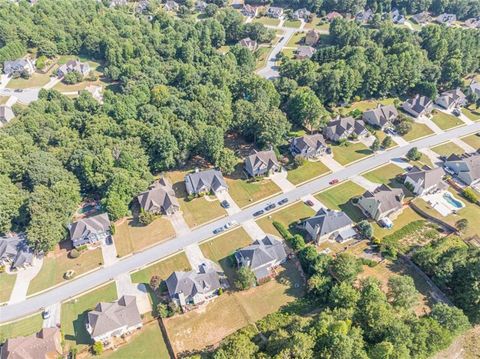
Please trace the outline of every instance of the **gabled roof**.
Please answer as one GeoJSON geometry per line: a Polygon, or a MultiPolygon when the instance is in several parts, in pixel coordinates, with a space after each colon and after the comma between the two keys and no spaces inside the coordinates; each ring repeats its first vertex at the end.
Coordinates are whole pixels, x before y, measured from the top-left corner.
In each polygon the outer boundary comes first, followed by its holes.
{"type": "Polygon", "coordinates": [[[12,268],[16,268],[21,267],[25,265],[29,265],[33,262],[34,254],[32,250],[29,246],[27,241],[25,237],[21,235],[13,235],[15,236],[4,237],[0,237],[0,259],[5,260],[10,260],[12,263],[12,268]]]}
{"type": "Polygon", "coordinates": [[[221,187],[228,188],[228,187],[220,171],[213,169],[208,170],[195,172],[185,176],[185,184],[188,192],[191,193],[191,192],[196,193],[202,190],[203,186],[211,187],[213,191],[217,190],[221,187]]]}
{"type": "Polygon", "coordinates": [[[114,302],[99,302],[94,310],[88,312],[87,319],[92,329],[91,336],[94,337],[101,336],[117,329],[124,327],[132,327],[142,323],[142,321],[136,302],[136,296],[124,295],[121,298],[114,302]]]}
{"type": "Polygon", "coordinates": [[[425,96],[421,96],[417,94],[416,96],[405,101],[405,104],[409,105],[411,109],[417,113],[421,113],[428,107],[432,104],[432,100],[429,98],[425,96]]]}
{"type": "Polygon", "coordinates": [[[298,137],[293,139],[293,143],[296,148],[301,151],[311,152],[312,151],[316,151],[327,146],[325,139],[323,135],[319,133],[315,134],[298,137]]]}
{"type": "Polygon", "coordinates": [[[305,223],[308,223],[315,231],[317,237],[321,237],[325,235],[331,234],[347,226],[353,225],[353,222],[344,212],[340,211],[327,210],[321,209],[316,215],[306,220],[305,223]]]}
{"type": "Polygon", "coordinates": [[[253,170],[266,166],[269,170],[272,168],[277,168],[281,166],[277,160],[275,152],[272,150],[267,150],[265,151],[260,151],[246,157],[245,163],[250,165],[253,170]]]}
{"type": "Polygon", "coordinates": [[[310,46],[299,46],[296,51],[296,56],[300,58],[311,58],[315,52],[315,48],[314,48],[310,46]]]}
{"type": "Polygon", "coordinates": [[[410,178],[413,182],[417,183],[421,181],[423,184],[423,188],[430,188],[439,184],[442,182],[442,177],[446,174],[442,167],[438,167],[431,169],[429,168],[421,169],[415,166],[405,175],[406,178],[410,178]]]}
{"type": "Polygon", "coordinates": [[[82,74],[89,71],[90,67],[88,63],[84,63],[77,60],[71,60],[67,62],[67,63],[60,66],[59,71],[60,71],[65,74],[65,73],[72,72],[77,72],[82,74]]]}
{"type": "Polygon", "coordinates": [[[372,191],[367,191],[361,196],[364,198],[372,198],[377,202],[380,213],[384,213],[394,209],[398,209],[402,208],[402,200],[404,196],[403,191],[397,188],[391,188],[384,184],[383,184],[372,191]]]}
{"type": "Polygon", "coordinates": [[[449,106],[455,103],[460,100],[461,101],[465,100],[466,96],[465,95],[461,90],[462,89],[459,88],[441,93],[437,101],[441,99],[449,106]]]}
{"type": "Polygon", "coordinates": [[[149,211],[155,208],[162,208],[166,211],[171,207],[179,207],[179,204],[174,192],[169,182],[164,178],[162,178],[157,182],[147,191],[140,193],[137,198],[141,206],[145,211],[149,211]]]}
{"type": "Polygon", "coordinates": [[[452,154],[446,158],[446,162],[460,162],[464,163],[467,168],[467,172],[469,172],[470,176],[474,181],[480,178],[480,154],[476,153],[477,154],[460,154],[462,155],[452,154]]]}
{"type": "Polygon", "coordinates": [[[196,295],[197,293],[204,294],[211,292],[220,288],[221,287],[218,273],[213,268],[202,265],[199,269],[199,273],[193,270],[188,272],[180,271],[175,271],[167,278],[166,283],[170,297],[173,297],[181,293],[187,298],[196,295]]]}
{"type": "Polygon", "coordinates": [[[381,106],[381,105],[377,107],[377,108],[366,111],[365,114],[372,114],[377,121],[381,126],[385,125],[385,124],[394,120],[398,117],[398,112],[395,106],[391,105],[381,106]]]}
{"type": "Polygon", "coordinates": [[[63,351],[61,343],[61,334],[59,328],[43,328],[37,333],[27,336],[21,336],[14,338],[7,339],[1,350],[1,359],[43,359],[56,358],[62,355],[63,351]]]}
{"type": "Polygon", "coordinates": [[[245,47],[251,50],[255,50],[257,47],[257,41],[250,39],[252,38],[247,37],[239,41],[239,45],[243,47],[245,47]]]}
{"type": "Polygon", "coordinates": [[[450,23],[456,21],[456,15],[454,14],[442,13],[444,14],[440,14],[436,19],[437,22],[442,23],[450,23]]]}
{"type": "Polygon", "coordinates": [[[346,117],[342,118],[338,117],[336,119],[332,120],[328,123],[326,127],[328,127],[331,131],[339,136],[343,135],[347,131],[353,128],[353,133],[359,135],[366,130],[364,120],[356,120],[352,117],[346,117]]]}
{"type": "Polygon", "coordinates": [[[70,236],[73,241],[79,239],[85,235],[90,236],[88,235],[93,234],[102,233],[108,231],[110,226],[110,221],[107,213],[103,213],[87,218],[85,218],[73,223],[70,228],[70,236]]]}

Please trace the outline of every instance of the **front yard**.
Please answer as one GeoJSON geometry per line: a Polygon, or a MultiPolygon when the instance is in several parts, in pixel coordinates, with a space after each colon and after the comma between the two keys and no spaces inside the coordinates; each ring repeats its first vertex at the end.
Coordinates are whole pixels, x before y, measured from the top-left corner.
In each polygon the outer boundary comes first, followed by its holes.
{"type": "Polygon", "coordinates": [[[461,154],[465,152],[463,149],[456,144],[452,142],[448,142],[441,145],[432,148],[432,150],[442,156],[448,156],[452,154],[461,154]]]}
{"type": "Polygon", "coordinates": [[[0,296],[0,303],[7,302],[9,299],[16,280],[16,274],[14,274],[0,273],[0,289],[1,287],[0,296]]]}
{"type": "Polygon", "coordinates": [[[114,237],[114,242],[119,256],[124,256],[138,251],[155,244],[162,242],[175,236],[175,231],[169,220],[164,216],[154,219],[154,221],[145,227],[132,218],[125,218],[120,224],[116,225],[116,229],[114,237]]]}
{"type": "Polygon", "coordinates": [[[347,142],[342,145],[332,144],[331,146],[334,160],[338,162],[342,165],[347,165],[352,162],[357,161],[365,157],[372,155],[374,153],[366,146],[360,142],[353,143],[351,142],[347,142]]]}
{"type": "Polygon", "coordinates": [[[480,108],[473,106],[475,105],[471,105],[461,110],[463,114],[473,121],[480,121],[480,108]]]}
{"type": "Polygon", "coordinates": [[[402,136],[405,140],[410,142],[411,141],[424,137],[428,136],[433,134],[433,131],[426,125],[422,123],[414,122],[412,124],[412,129],[406,134],[402,136]]]}
{"type": "Polygon", "coordinates": [[[477,150],[480,149],[480,136],[476,134],[475,134],[465,137],[461,138],[461,140],[477,150]]]}
{"type": "Polygon", "coordinates": [[[296,28],[300,28],[301,25],[301,21],[299,20],[286,20],[283,25],[285,27],[296,28]]]}
{"type": "Polygon", "coordinates": [[[253,19],[253,22],[256,23],[260,23],[264,25],[275,26],[279,25],[280,21],[279,19],[269,17],[263,16],[265,17],[260,17],[253,19]]]}
{"type": "Polygon", "coordinates": [[[382,184],[390,184],[394,180],[397,175],[404,173],[403,169],[395,164],[389,163],[389,164],[382,166],[371,171],[361,175],[372,182],[382,184]]]}
{"type": "Polygon", "coordinates": [[[315,196],[321,203],[331,209],[344,211],[352,220],[357,222],[365,218],[360,209],[353,205],[350,200],[351,198],[360,196],[365,192],[364,188],[351,181],[347,181],[332,188],[319,193],[315,196]]]}
{"type": "Polygon", "coordinates": [[[445,130],[462,125],[466,124],[458,118],[452,115],[436,110],[435,109],[432,113],[432,121],[439,127],[443,130],[445,130]]]}
{"type": "Polygon", "coordinates": [[[167,279],[174,271],[187,271],[191,270],[191,268],[185,253],[181,252],[181,253],[175,255],[168,258],[155,263],[131,274],[132,282],[137,283],[144,283],[149,284],[150,280],[153,275],[157,275],[163,280],[167,279]]]}
{"type": "Polygon", "coordinates": [[[260,69],[266,66],[267,61],[269,55],[272,50],[272,47],[267,46],[263,46],[258,48],[259,49],[255,52],[256,60],[256,69],[260,69]]]}
{"type": "Polygon", "coordinates": [[[42,87],[50,81],[51,71],[45,74],[34,72],[30,78],[26,79],[20,78],[12,79],[8,82],[6,87],[12,89],[17,89],[38,88],[42,87]]]}
{"type": "Polygon", "coordinates": [[[40,314],[37,313],[31,316],[6,324],[0,325],[0,344],[4,343],[7,339],[16,337],[21,336],[26,336],[30,335],[39,331],[42,327],[43,320],[40,314]]]}
{"type": "Polygon", "coordinates": [[[311,162],[313,161],[305,161],[304,164],[294,169],[288,171],[287,179],[295,185],[308,181],[327,174],[331,172],[329,168],[320,161],[311,162]]]}
{"type": "Polygon", "coordinates": [[[295,32],[288,42],[286,46],[287,47],[296,47],[302,45],[304,42],[305,37],[305,33],[303,32],[295,32]]]}

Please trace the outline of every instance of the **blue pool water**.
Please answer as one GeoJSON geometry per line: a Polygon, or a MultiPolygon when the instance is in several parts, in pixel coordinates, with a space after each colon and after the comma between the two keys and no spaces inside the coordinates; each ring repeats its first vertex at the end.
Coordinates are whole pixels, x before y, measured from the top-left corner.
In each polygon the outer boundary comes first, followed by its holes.
{"type": "Polygon", "coordinates": [[[463,208],[463,207],[462,203],[454,198],[453,197],[450,193],[445,193],[444,192],[443,197],[447,202],[453,206],[458,209],[463,208]]]}

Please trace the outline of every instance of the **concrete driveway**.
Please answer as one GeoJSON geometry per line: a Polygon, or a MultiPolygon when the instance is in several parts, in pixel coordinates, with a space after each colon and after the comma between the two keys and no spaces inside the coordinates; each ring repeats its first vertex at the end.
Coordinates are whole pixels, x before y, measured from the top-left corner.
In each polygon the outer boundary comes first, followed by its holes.
{"type": "Polygon", "coordinates": [[[33,261],[32,266],[22,269],[18,270],[14,286],[12,290],[8,304],[18,303],[24,301],[26,298],[30,281],[39,273],[42,267],[43,263],[43,258],[35,257],[33,261]]]}
{"type": "Polygon", "coordinates": [[[255,240],[263,238],[267,235],[266,234],[257,223],[253,220],[249,220],[242,224],[243,228],[252,239],[253,240],[255,240]]]}
{"type": "Polygon", "coordinates": [[[184,248],[185,254],[193,270],[199,271],[200,266],[205,265],[209,267],[215,268],[216,272],[223,272],[222,268],[216,263],[205,257],[198,244],[199,243],[194,243],[184,248]]]}
{"type": "Polygon", "coordinates": [[[16,91],[12,89],[8,89],[4,88],[6,89],[0,89],[0,96],[15,96],[18,98],[18,102],[27,105],[34,101],[38,100],[39,89],[25,89],[20,92],[16,91]]]}
{"type": "Polygon", "coordinates": [[[118,261],[117,252],[114,239],[110,239],[111,241],[109,245],[105,240],[103,241],[101,247],[104,264],[104,266],[109,266],[117,262],[118,261]]]}
{"type": "Polygon", "coordinates": [[[0,76],[0,89],[1,89],[5,88],[8,83],[10,80],[11,79],[10,76],[3,74],[1,75],[0,76]]]}
{"type": "Polygon", "coordinates": [[[345,167],[339,163],[330,155],[326,155],[321,157],[321,162],[326,166],[333,172],[341,170],[345,167]]]}
{"type": "Polygon", "coordinates": [[[239,206],[238,206],[230,195],[227,191],[223,191],[219,193],[216,193],[216,196],[220,202],[225,201],[226,201],[230,204],[230,208],[224,208],[228,214],[228,215],[232,215],[240,212],[241,210],[239,206]]]}
{"type": "Polygon", "coordinates": [[[183,235],[191,232],[191,230],[185,220],[183,216],[181,211],[178,211],[171,215],[166,216],[165,218],[167,218],[171,223],[177,235],[183,235]]]}
{"type": "Polygon", "coordinates": [[[50,314],[49,318],[43,320],[42,328],[52,328],[60,325],[61,323],[61,303],[56,303],[54,304],[49,306],[45,308],[45,310],[50,312],[50,314]]]}
{"type": "Polygon", "coordinates": [[[310,201],[313,203],[313,206],[310,207],[317,212],[321,210],[321,209],[325,209],[328,208],[315,197],[311,194],[309,194],[301,198],[301,199],[303,202],[310,201]]]}
{"type": "Polygon", "coordinates": [[[288,174],[288,172],[284,170],[275,173],[268,177],[282,190],[283,194],[284,193],[288,192],[294,189],[296,186],[291,183],[287,178],[288,174]]]}
{"type": "Polygon", "coordinates": [[[351,181],[357,184],[362,187],[368,191],[374,191],[377,187],[381,185],[382,184],[372,182],[368,180],[365,177],[358,175],[351,177],[351,181]]]}
{"type": "Polygon", "coordinates": [[[116,277],[115,280],[117,290],[117,294],[118,298],[119,298],[125,295],[131,295],[136,297],[136,301],[140,314],[143,314],[151,311],[152,309],[150,302],[149,295],[146,286],[142,283],[132,283],[130,273],[125,273],[116,277]]]}

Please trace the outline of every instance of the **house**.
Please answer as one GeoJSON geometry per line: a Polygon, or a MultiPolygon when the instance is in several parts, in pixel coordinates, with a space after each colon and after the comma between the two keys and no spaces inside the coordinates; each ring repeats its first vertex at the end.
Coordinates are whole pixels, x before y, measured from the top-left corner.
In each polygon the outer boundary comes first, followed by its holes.
{"type": "Polygon", "coordinates": [[[27,336],[21,336],[7,339],[1,348],[0,353],[1,359],[44,359],[63,358],[62,337],[60,329],[55,327],[56,328],[43,328],[37,333],[27,336]]]}
{"type": "Polygon", "coordinates": [[[3,70],[4,74],[8,75],[11,77],[15,77],[20,76],[25,73],[29,75],[34,74],[35,70],[34,66],[30,59],[26,58],[21,58],[23,59],[19,59],[11,61],[5,61],[4,63],[3,70]]]}
{"type": "Polygon", "coordinates": [[[402,109],[414,117],[417,118],[421,116],[425,116],[430,114],[433,108],[433,102],[429,97],[423,96],[417,94],[416,96],[406,101],[402,104],[402,109]]]}
{"type": "Polygon", "coordinates": [[[79,73],[83,76],[87,76],[90,72],[91,70],[89,64],[85,62],[81,62],[77,60],[70,60],[65,64],[61,65],[57,71],[58,78],[59,77],[63,77],[67,74],[71,72],[75,72],[79,73]]]}
{"type": "Polygon", "coordinates": [[[305,8],[300,8],[302,9],[297,9],[297,10],[293,12],[292,17],[293,19],[298,20],[302,19],[306,20],[311,16],[311,12],[309,11],[305,8]]]}
{"type": "Polygon", "coordinates": [[[258,8],[250,5],[248,4],[244,4],[242,8],[241,12],[244,16],[253,18],[257,16],[258,10],[258,8]]]}
{"type": "Polygon", "coordinates": [[[176,2],[172,0],[167,0],[164,6],[164,9],[167,11],[175,11],[175,12],[179,10],[179,4],[176,2]]]}
{"type": "Polygon", "coordinates": [[[361,23],[367,23],[373,19],[373,11],[370,9],[366,9],[368,10],[362,11],[360,12],[355,15],[355,21],[361,23]]]}
{"type": "Polygon", "coordinates": [[[265,175],[269,175],[273,173],[281,170],[281,166],[277,159],[274,150],[267,150],[256,152],[251,155],[245,158],[244,169],[250,176],[255,177],[265,175]]]}
{"type": "Polygon", "coordinates": [[[480,29],[480,15],[479,17],[467,19],[464,24],[467,27],[473,29],[477,28],[480,29]]]}
{"type": "Polygon", "coordinates": [[[0,127],[9,122],[15,117],[15,115],[11,107],[6,105],[0,105],[0,127]]]}
{"type": "Polygon", "coordinates": [[[431,17],[429,13],[427,11],[423,11],[412,16],[411,19],[414,22],[420,25],[423,25],[431,21],[431,17]]]}
{"type": "Polygon", "coordinates": [[[473,154],[465,154],[460,155],[452,154],[445,159],[444,165],[454,173],[460,180],[468,185],[477,184],[480,180],[480,154],[477,153],[473,154]]]}
{"type": "Polygon", "coordinates": [[[377,108],[372,109],[367,111],[363,113],[362,117],[363,121],[372,125],[383,129],[383,128],[392,126],[394,121],[398,118],[398,112],[394,105],[389,105],[383,106],[378,104],[377,108]]]}
{"type": "Polygon", "coordinates": [[[228,190],[228,187],[220,171],[213,169],[208,169],[210,170],[200,171],[197,170],[193,173],[189,174],[185,176],[185,184],[188,195],[195,195],[212,192],[223,192],[228,190]]]}
{"type": "Polygon", "coordinates": [[[170,299],[179,306],[183,307],[187,305],[198,305],[210,300],[218,295],[218,291],[221,287],[220,279],[218,274],[214,268],[207,266],[204,264],[199,266],[199,273],[194,270],[188,272],[178,271],[174,272],[167,278],[166,283],[170,299]]]}
{"type": "Polygon", "coordinates": [[[480,82],[477,82],[473,80],[472,81],[469,86],[469,91],[470,93],[475,95],[479,97],[480,97],[480,82]]]}
{"type": "Polygon", "coordinates": [[[143,326],[142,320],[136,302],[136,296],[125,295],[113,302],[101,302],[96,305],[95,309],[87,313],[87,317],[86,328],[93,341],[105,343],[114,337],[120,337],[129,334],[143,326]]]}
{"type": "Polygon", "coordinates": [[[33,250],[29,247],[27,239],[21,235],[16,234],[10,236],[0,237],[0,265],[7,266],[12,269],[19,269],[27,267],[32,265],[35,256],[33,250]]]}
{"type": "Polygon", "coordinates": [[[314,48],[310,46],[299,46],[296,51],[295,54],[295,58],[298,59],[308,59],[312,57],[315,52],[315,48],[314,48]]]}
{"type": "Polygon", "coordinates": [[[441,167],[433,168],[425,167],[421,169],[415,166],[411,168],[405,176],[405,184],[409,183],[415,194],[420,196],[426,194],[434,192],[437,190],[446,188],[447,184],[442,179],[445,174],[445,170],[441,167]]]}
{"type": "Polygon", "coordinates": [[[150,213],[170,215],[178,211],[180,207],[177,199],[170,183],[164,176],[159,181],[155,182],[148,190],[139,194],[137,198],[138,201],[142,210],[150,213]]]}
{"type": "Polygon", "coordinates": [[[400,25],[405,23],[406,19],[404,15],[400,13],[401,12],[397,9],[395,9],[390,13],[390,17],[392,21],[394,24],[398,24],[400,25]]]}
{"type": "Polygon", "coordinates": [[[438,23],[441,24],[448,26],[451,26],[456,20],[457,19],[455,14],[450,14],[444,13],[440,15],[434,20],[438,23]]]}
{"type": "Polygon", "coordinates": [[[393,216],[402,210],[404,194],[401,189],[391,188],[383,184],[382,184],[373,191],[367,191],[358,199],[358,205],[367,216],[377,221],[381,221],[383,218],[393,216]]]}
{"type": "Polygon", "coordinates": [[[353,228],[354,223],[344,212],[338,211],[321,209],[316,215],[304,221],[304,228],[313,240],[318,243],[330,239],[340,242],[353,238],[357,234],[353,228]]]}
{"type": "Polygon", "coordinates": [[[293,156],[299,156],[305,158],[316,158],[320,157],[325,154],[331,153],[331,151],[327,144],[326,145],[325,139],[322,134],[318,133],[319,134],[306,135],[292,139],[290,146],[290,151],[293,156]]]}
{"type": "Polygon", "coordinates": [[[85,245],[94,245],[105,239],[110,236],[110,221],[107,213],[103,213],[87,218],[85,218],[71,224],[69,229],[70,231],[70,237],[73,243],[73,247],[77,247],[85,245]]]}
{"type": "Polygon", "coordinates": [[[120,6],[124,6],[128,4],[128,0],[111,0],[110,3],[109,7],[111,8],[120,6]]]}
{"type": "Polygon", "coordinates": [[[457,89],[441,93],[439,97],[435,101],[436,104],[448,110],[449,110],[466,105],[466,97],[464,93],[458,88],[457,89]]]}
{"type": "Polygon", "coordinates": [[[274,7],[270,6],[267,11],[266,14],[268,16],[274,18],[280,18],[283,14],[283,8],[279,7],[274,7]]]}
{"type": "Polygon", "coordinates": [[[197,12],[204,13],[206,9],[207,5],[208,4],[204,1],[197,1],[195,4],[195,9],[197,12]]]}
{"type": "Polygon", "coordinates": [[[368,135],[368,132],[366,128],[363,120],[356,120],[352,117],[343,118],[338,117],[332,120],[325,126],[323,135],[328,139],[335,142],[339,142],[347,139],[350,137],[363,137],[368,135]]]}
{"type": "Polygon", "coordinates": [[[103,90],[102,86],[92,85],[88,85],[90,86],[85,87],[84,91],[86,91],[90,93],[94,99],[98,101],[99,103],[103,103],[103,93],[102,95],[103,90]]]}
{"type": "Polygon", "coordinates": [[[241,267],[249,267],[255,275],[257,281],[261,281],[272,275],[275,268],[286,261],[287,255],[283,243],[277,238],[271,235],[267,235],[262,239],[254,241],[251,245],[237,250],[234,255],[238,266],[241,267]]]}
{"type": "Polygon", "coordinates": [[[310,29],[306,34],[305,39],[305,44],[308,46],[315,46],[318,42],[321,36],[319,31],[314,29],[310,29]]]}
{"type": "Polygon", "coordinates": [[[336,18],[343,18],[343,16],[339,13],[335,11],[331,11],[333,12],[329,12],[326,16],[327,20],[330,22],[331,22],[336,18]]]}
{"type": "Polygon", "coordinates": [[[246,48],[251,51],[253,52],[257,50],[258,46],[258,45],[257,41],[253,40],[248,37],[239,41],[239,45],[246,48]]]}

